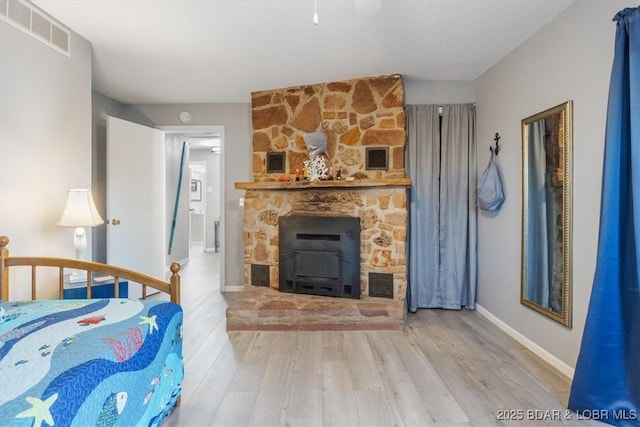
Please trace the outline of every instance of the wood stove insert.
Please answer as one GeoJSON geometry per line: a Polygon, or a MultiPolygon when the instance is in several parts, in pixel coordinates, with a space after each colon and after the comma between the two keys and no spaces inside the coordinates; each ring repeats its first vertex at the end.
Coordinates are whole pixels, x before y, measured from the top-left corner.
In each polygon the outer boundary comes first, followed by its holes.
{"type": "Polygon", "coordinates": [[[279,218],[279,291],[286,292],[353,298],[360,298],[360,218],[354,217],[296,216],[284,216],[279,218]]]}

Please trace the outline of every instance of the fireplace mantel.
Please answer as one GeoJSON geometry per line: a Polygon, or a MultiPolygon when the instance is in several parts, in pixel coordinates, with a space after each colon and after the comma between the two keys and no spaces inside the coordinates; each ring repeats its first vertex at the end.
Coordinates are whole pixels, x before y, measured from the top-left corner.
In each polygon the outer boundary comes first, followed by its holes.
{"type": "Polygon", "coordinates": [[[364,180],[353,180],[349,181],[345,180],[309,181],[279,181],[257,182],[235,182],[235,188],[241,190],[291,190],[317,188],[354,188],[377,187],[411,187],[411,178],[394,178],[392,179],[380,179],[374,180],[370,179],[364,180]]]}

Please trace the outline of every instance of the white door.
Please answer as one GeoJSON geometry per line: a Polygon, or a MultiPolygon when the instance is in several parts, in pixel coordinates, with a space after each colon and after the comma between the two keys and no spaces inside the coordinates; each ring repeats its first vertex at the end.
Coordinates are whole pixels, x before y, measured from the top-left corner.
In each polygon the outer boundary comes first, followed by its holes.
{"type": "MultiPolygon", "coordinates": [[[[161,279],[165,278],[164,271],[166,244],[166,198],[165,153],[164,132],[151,128],[108,116],[107,123],[107,215],[109,224],[107,228],[107,262],[147,274],[161,279]]],[[[129,298],[137,298],[141,297],[141,287],[137,284],[129,283],[129,298]]]]}

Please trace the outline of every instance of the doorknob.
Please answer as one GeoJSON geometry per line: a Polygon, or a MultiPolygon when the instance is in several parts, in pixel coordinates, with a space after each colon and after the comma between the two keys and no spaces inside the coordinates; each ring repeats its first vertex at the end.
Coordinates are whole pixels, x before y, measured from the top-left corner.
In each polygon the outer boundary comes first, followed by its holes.
{"type": "Polygon", "coordinates": [[[120,220],[118,219],[112,219],[111,222],[112,225],[118,225],[120,224],[120,220]]]}

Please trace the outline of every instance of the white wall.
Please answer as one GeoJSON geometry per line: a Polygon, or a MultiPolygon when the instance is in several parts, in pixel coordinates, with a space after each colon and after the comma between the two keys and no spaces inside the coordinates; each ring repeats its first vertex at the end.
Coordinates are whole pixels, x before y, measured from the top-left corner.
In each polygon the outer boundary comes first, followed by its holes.
{"type": "MultiPolygon", "coordinates": [[[[65,56],[1,19],[0,21],[0,140],[0,234],[10,236],[10,250],[13,255],[75,256],[72,240],[72,230],[55,227],[63,211],[68,188],[91,188],[91,45],[75,33],[71,33],[71,57],[65,56]]],[[[17,299],[25,294],[13,294],[17,299]]]]}
{"type": "Polygon", "coordinates": [[[407,77],[403,77],[403,82],[405,94],[405,104],[410,105],[424,105],[435,104],[439,105],[446,104],[460,104],[473,103],[475,100],[473,82],[467,81],[439,81],[411,80],[407,77]]]}
{"type": "Polygon", "coordinates": [[[574,367],[579,349],[592,285],[596,257],[605,124],[610,73],[614,48],[615,23],[611,19],[620,9],[637,5],[630,1],[589,2],[578,1],[476,80],[474,85],[478,124],[479,173],[489,160],[489,147],[497,131],[502,137],[499,158],[506,188],[506,200],[501,211],[495,215],[480,214],[478,229],[479,279],[478,286],[478,303],[502,321],[537,344],[570,367],[574,367]],[[520,304],[521,198],[521,142],[520,125],[522,119],[570,99],[574,100],[573,204],[573,328],[568,330],[520,304]]]}

